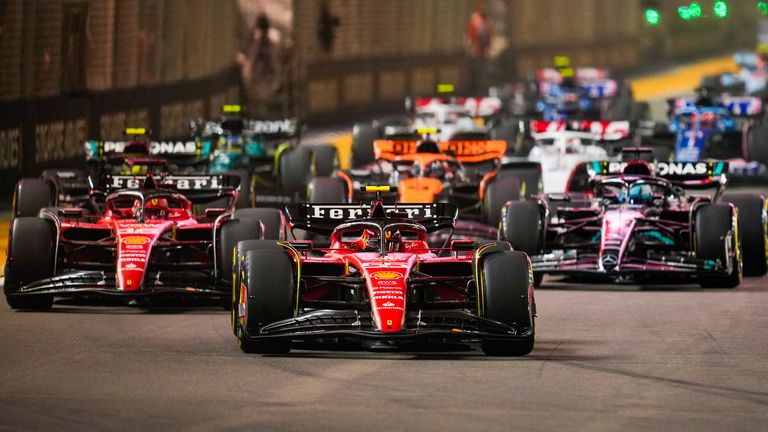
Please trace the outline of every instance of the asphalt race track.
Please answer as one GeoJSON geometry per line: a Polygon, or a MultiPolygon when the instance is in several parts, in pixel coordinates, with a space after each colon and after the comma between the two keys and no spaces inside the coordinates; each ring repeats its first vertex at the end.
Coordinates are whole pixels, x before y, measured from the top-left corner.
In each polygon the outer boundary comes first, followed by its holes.
{"type": "Polygon", "coordinates": [[[549,287],[538,290],[537,348],[525,358],[488,358],[477,350],[455,345],[449,353],[436,346],[423,346],[396,352],[297,350],[285,358],[245,355],[238,349],[229,328],[227,313],[214,307],[199,309],[162,309],[116,308],[57,304],[52,313],[12,312],[3,301],[0,311],[0,429],[93,429],[254,430],[555,430],[765,430],[768,419],[768,278],[748,279],[737,290],[702,290],[692,284],[650,288],[627,285],[579,285],[545,282],[549,287]]]}
{"type": "MultiPolygon", "coordinates": [[[[736,290],[704,290],[693,284],[654,286],[584,284],[548,279],[536,293],[538,310],[536,347],[531,355],[521,358],[490,358],[474,347],[458,345],[410,346],[397,351],[377,352],[334,345],[300,346],[287,356],[245,355],[238,348],[229,326],[229,315],[219,307],[171,308],[110,307],[58,302],[52,312],[14,312],[0,299],[0,430],[131,430],[378,431],[440,430],[445,431],[633,431],[768,431],[768,278],[747,278],[736,290]]],[[[337,131],[315,137],[323,143],[339,135],[337,131]]],[[[662,98],[652,102],[655,112],[664,108],[662,98]]]]}

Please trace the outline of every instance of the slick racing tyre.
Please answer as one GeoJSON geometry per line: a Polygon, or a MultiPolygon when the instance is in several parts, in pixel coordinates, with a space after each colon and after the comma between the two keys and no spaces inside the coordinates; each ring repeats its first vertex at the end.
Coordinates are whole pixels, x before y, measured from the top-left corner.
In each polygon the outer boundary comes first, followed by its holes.
{"type": "Polygon", "coordinates": [[[542,176],[540,164],[531,164],[531,166],[518,167],[514,166],[502,168],[498,171],[496,177],[497,179],[510,178],[518,178],[521,183],[521,194],[525,197],[538,196],[542,189],[542,176]]]}
{"type": "Polygon", "coordinates": [[[482,259],[482,278],[483,296],[478,301],[484,300],[484,304],[481,309],[482,315],[486,318],[506,324],[518,330],[522,334],[530,333],[525,339],[513,340],[484,340],[481,345],[482,349],[487,355],[498,356],[522,356],[531,352],[534,346],[535,332],[535,307],[532,295],[530,275],[531,271],[529,259],[525,253],[518,251],[492,252],[482,259]]]}
{"type": "Polygon", "coordinates": [[[219,232],[217,257],[218,277],[225,282],[231,282],[235,246],[241,241],[248,240],[259,240],[264,238],[264,224],[257,219],[250,219],[242,218],[225,221],[219,232]]]}
{"type": "Polygon", "coordinates": [[[239,209],[234,212],[234,219],[255,219],[261,221],[263,228],[263,238],[269,240],[284,240],[286,237],[286,218],[280,209],[274,208],[268,208],[253,208],[239,209]]]}
{"type": "Polygon", "coordinates": [[[237,309],[236,329],[239,348],[246,353],[277,354],[288,353],[291,348],[290,340],[254,341],[247,337],[257,335],[263,326],[293,317],[296,296],[296,277],[293,260],[279,245],[273,248],[252,250],[246,253],[242,288],[237,309]]]}
{"type": "Polygon", "coordinates": [[[376,128],[369,124],[361,123],[356,123],[353,129],[353,139],[352,143],[350,168],[360,168],[374,162],[374,155],[373,142],[379,138],[380,134],[376,128]]]}
{"type": "Polygon", "coordinates": [[[312,150],[307,146],[300,146],[284,151],[279,158],[279,177],[283,192],[292,195],[305,192],[309,177],[311,176],[312,161],[312,150]]]}
{"type": "Polygon", "coordinates": [[[310,183],[308,189],[308,202],[313,203],[347,203],[347,194],[345,186],[341,179],[330,177],[315,177],[310,183]]]}
{"type": "Polygon", "coordinates": [[[483,200],[483,216],[487,224],[492,227],[499,227],[501,216],[501,210],[508,201],[520,200],[522,187],[520,178],[510,178],[493,179],[485,188],[483,200]]]}
{"type": "Polygon", "coordinates": [[[729,274],[717,274],[710,272],[704,272],[699,275],[699,284],[705,288],[734,288],[740,284],[742,277],[742,264],[740,246],[740,241],[738,233],[738,221],[734,221],[732,206],[727,203],[713,203],[703,205],[697,209],[694,217],[695,225],[695,237],[694,241],[696,258],[707,260],[717,260],[725,267],[732,267],[729,274]],[[732,234],[730,248],[733,257],[726,254],[725,240],[730,232],[732,234]]]}
{"type": "Polygon", "coordinates": [[[53,276],[55,253],[55,236],[54,229],[51,223],[44,219],[25,217],[18,217],[12,222],[5,276],[4,289],[9,306],[14,309],[50,309],[53,303],[53,295],[21,296],[12,296],[24,286],[32,282],[49,278],[53,276]]]}
{"type": "Polygon", "coordinates": [[[35,178],[26,178],[18,181],[15,190],[13,200],[13,211],[14,217],[37,217],[40,209],[56,205],[56,195],[55,185],[51,182],[35,178]]]}
{"type": "Polygon", "coordinates": [[[518,121],[510,120],[502,120],[491,128],[490,134],[492,139],[497,140],[503,140],[507,142],[507,149],[506,154],[517,156],[527,156],[527,152],[517,148],[518,137],[520,133],[518,121]]]}
{"type": "Polygon", "coordinates": [[[749,129],[747,135],[747,153],[745,156],[746,160],[759,162],[763,164],[768,164],[768,126],[764,125],[755,127],[749,129]]]}
{"type": "Polygon", "coordinates": [[[277,250],[279,247],[276,241],[272,240],[245,240],[237,243],[234,252],[234,258],[232,270],[232,277],[231,314],[231,324],[234,334],[237,335],[237,306],[240,302],[241,286],[244,272],[246,253],[252,250],[263,249],[268,249],[277,250]]]}
{"type": "Polygon", "coordinates": [[[333,173],[339,169],[339,161],[337,149],[333,145],[327,144],[312,146],[312,163],[313,175],[319,177],[327,177],[333,175],[333,173]]]}
{"type": "MultiPolygon", "coordinates": [[[[543,225],[539,206],[538,202],[532,201],[512,201],[507,204],[503,211],[502,227],[500,231],[501,238],[510,243],[514,250],[523,252],[530,256],[539,254],[541,250],[541,234],[543,225]]],[[[540,272],[534,275],[534,286],[539,286],[544,276],[540,272]]]]}
{"type": "Polygon", "coordinates": [[[739,213],[738,217],[742,249],[743,271],[745,276],[762,276],[768,273],[768,257],[766,249],[768,248],[768,230],[766,226],[767,217],[766,212],[766,197],[759,194],[735,193],[733,194],[725,194],[720,200],[731,203],[738,208],[739,213]]]}

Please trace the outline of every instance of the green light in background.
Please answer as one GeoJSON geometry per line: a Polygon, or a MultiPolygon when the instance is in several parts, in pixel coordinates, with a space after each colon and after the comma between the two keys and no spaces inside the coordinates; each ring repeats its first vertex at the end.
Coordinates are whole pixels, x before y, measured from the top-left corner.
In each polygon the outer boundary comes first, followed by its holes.
{"type": "Polygon", "coordinates": [[[759,14],[763,16],[764,16],[768,15],[768,2],[764,1],[759,1],[757,4],[757,9],[759,14]]]}
{"type": "Polygon", "coordinates": [[[691,13],[689,6],[682,6],[678,8],[678,13],[681,18],[682,19],[686,21],[691,19],[692,18],[691,13]]]}
{"type": "Polygon", "coordinates": [[[713,5],[713,12],[717,18],[723,18],[727,17],[728,13],[728,6],[726,2],[721,0],[722,1],[716,1],[713,5]]]}
{"type": "Polygon", "coordinates": [[[647,9],[645,12],[645,18],[647,23],[654,26],[659,24],[660,20],[660,16],[659,12],[655,9],[647,9]]]}
{"type": "Polygon", "coordinates": [[[692,2],[688,8],[690,13],[691,18],[698,18],[702,16],[702,10],[701,6],[696,2],[692,2]]]}

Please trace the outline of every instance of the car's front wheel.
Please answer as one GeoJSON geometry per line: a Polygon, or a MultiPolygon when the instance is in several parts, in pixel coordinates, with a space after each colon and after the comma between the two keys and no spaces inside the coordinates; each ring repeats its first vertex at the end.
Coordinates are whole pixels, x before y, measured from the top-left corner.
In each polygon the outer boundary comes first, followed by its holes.
{"type": "Polygon", "coordinates": [[[246,252],[243,269],[243,276],[237,309],[235,329],[239,347],[246,353],[276,354],[287,353],[291,348],[291,341],[284,339],[255,341],[247,337],[255,335],[266,325],[293,317],[296,300],[296,274],[292,257],[281,247],[276,244],[274,248],[256,249],[246,252]]]}
{"type": "Polygon", "coordinates": [[[516,340],[488,339],[482,342],[482,349],[487,355],[502,356],[522,356],[528,354],[533,350],[535,339],[535,305],[533,297],[533,282],[531,278],[532,273],[529,259],[525,253],[517,251],[494,252],[483,258],[481,275],[483,291],[481,296],[478,300],[482,316],[497,321],[515,328],[522,337],[516,340]]]}
{"type": "Polygon", "coordinates": [[[9,306],[14,309],[50,309],[53,303],[53,295],[28,295],[14,296],[24,285],[53,276],[55,253],[55,234],[52,224],[44,219],[29,217],[17,217],[12,223],[8,249],[9,251],[6,267],[4,289],[9,306]]]}

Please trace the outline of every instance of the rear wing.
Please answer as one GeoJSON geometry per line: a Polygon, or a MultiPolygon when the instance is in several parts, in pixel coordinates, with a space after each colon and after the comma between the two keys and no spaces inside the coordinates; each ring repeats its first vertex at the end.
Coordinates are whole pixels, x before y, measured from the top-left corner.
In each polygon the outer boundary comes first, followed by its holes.
{"type": "MultiPolygon", "coordinates": [[[[460,162],[465,163],[472,163],[481,162],[493,159],[503,159],[505,153],[508,145],[506,141],[502,140],[451,140],[437,143],[441,153],[450,155],[460,162]]],[[[374,154],[376,159],[394,160],[399,156],[403,156],[417,154],[419,141],[411,140],[376,140],[374,143],[374,154]]]]}
{"type": "MultiPolygon", "coordinates": [[[[708,162],[646,162],[654,175],[668,180],[680,186],[687,188],[706,188],[724,185],[727,181],[726,175],[729,169],[728,162],[720,161],[710,161],[708,162]]],[[[623,173],[626,166],[635,161],[594,161],[586,165],[587,171],[591,177],[600,176],[619,175],[623,173]]]]}
{"type": "MultiPolygon", "coordinates": [[[[328,235],[338,226],[344,223],[357,220],[364,220],[370,218],[371,206],[366,204],[318,204],[303,203],[286,206],[286,210],[292,227],[324,235],[328,235]]],[[[425,203],[423,204],[388,204],[382,205],[386,215],[384,222],[391,218],[393,223],[405,220],[422,225],[429,232],[452,227],[458,215],[458,209],[455,205],[447,203],[425,203]]]]}
{"type": "MultiPolygon", "coordinates": [[[[721,98],[720,102],[713,106],[725,109],[729,113],[734,116],[741,117],[749,117],[758,116],[764,113],[763,102],[759,97],[745,96],[725,96],[721,98]]],[[[667,100],[671,112],[677,114],[683,111],[690,111],[696,108],[696,102],[688,98],[676,98],[667,100]]]]}
{"type": "Polygon", "coordinates": [[[427,111],[437,106],[450,105],[460,106],[464,108],[470,116],[477,117],[490,117],[500,112],[503,105],[501,99],[493,96],[477,97],[461,97],[451,96],[449,97],[417,97],[414,101],[414,108],[417,113],[427,111]]]}
{"type": "Polygon", "coordinates": [[[577,80],[585,82],[606,79],[608,79],[608,73],[606,69],[589,67],[585,67],[581,68],[562,68],[564,69],[548,68],[540,69],[536,71],[536,80],[550,82],[557,84],[561,83],[563,79],[563,75],[562,70],[568,70],[570,75],[571,75],[577,80]]]}
{"type": "Polygon", "coordinates": [[[173,175],[156,177],[152,176],[110,175],[104,175],[101,179],[101,190],[107,194],[121,190],[134,190],[163,189],[181,193],[194,203],[205,202],[229,195],[240,187],[240,177],[231,175],[173,175]]]}
{"type": "Polygon", "coordinates": [[[299,130],[297,119],[287,118],[286,119],[272,120],[248,120],[246,123],[246,127],[245,131],[249,133],[271,139],[294,138],[299,130]]]}
{"type": "Polygon", "coordinates": [[[578,68],[574,69],[568,68],[558,70],[554,68],[539,69],[536,73],[536,78],[540,92],[544,93],[548,92],[551,86],[558,86],[562,84],[565,77],[563,73],[564,69],[568,71],[567,75],[575,80],[577,85],[583,89],[589,97],[594,99],[615,97],[618,92],[618,84],[616,80],[609,78],[606,70],[598,68],[578,68]]]}
{"type": "Polygon", "coordinates": [[[570,131],[574,131],[591,133],[596,141],[616,141],[631,138],[631,126],[629,121],[549,121],[535,120],[530,122],[530,128],[531,136],[535,138],[537,134],[570,131]]]}
{"type": "Polygon", "coordinates": [[[207,141],[153,141],[149,142],[135,141],[101,141],[91,140],[85,142],[84,147],[87,161],[105,161],[115,157],[119,158],[124,156],[129,157],[137,155],[144,156],[157,156],[169,158],[193,158],[197,160],[202,160],[207,158],[211,151],[211,143],[207,141]]]}

